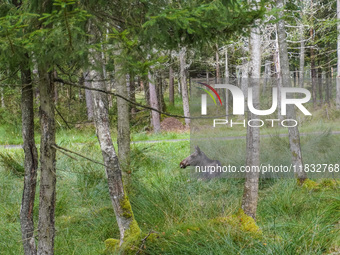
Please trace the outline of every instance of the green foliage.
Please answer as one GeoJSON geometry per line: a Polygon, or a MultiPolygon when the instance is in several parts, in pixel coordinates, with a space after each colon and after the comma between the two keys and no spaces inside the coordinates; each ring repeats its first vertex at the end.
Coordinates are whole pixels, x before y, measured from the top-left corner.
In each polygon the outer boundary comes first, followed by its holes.
{"type": "Polygon", "coordinates": [[[84,29],[84,23],[90,16],[86,11],[80,8],[76,7],[76,2],[68,0],[67,1],[57,0],[53,4],[53,10],[50,12],[32,13],[23,8],[12,8],[8,14],[0,19],[0,52],[1,60],[8,64],[12,69],[22,63],[26,53],[28,52],[30,57],[34,54],[35,59],[38,63],[47,64],[45,63],[62,64],[65,60],[65,53],[68,57],[66,61],[70,62],[83,57],[86,52],[87,45],[85,40],[86,36],[84,29]]]}
{"type": "Polygon", "coordinates": [[[201,1],[193,1],[182,5],[176,2],[167,6],[158,13],[154,11],[149,13],[148,21],[143,26],[146,39],[153,44],[166,49],[174,49],[180,46],[193,45],[201,47],[207,42],[212,41],[215,37],[227,38],[236,32],[242,32],[244,28],[250,25],[254,19],[260,18],[263,14],[263,10],[255,11],[250,10],[246,2],[228,1],[227,5],[220,1],[213,1],[209,2],[201,1]]]}

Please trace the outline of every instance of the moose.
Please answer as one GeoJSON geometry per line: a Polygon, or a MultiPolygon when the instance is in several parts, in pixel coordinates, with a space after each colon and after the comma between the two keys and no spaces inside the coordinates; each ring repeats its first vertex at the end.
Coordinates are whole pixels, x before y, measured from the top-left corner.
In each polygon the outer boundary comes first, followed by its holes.
{"type": "Polygon", "coordinates": [[[220,176],[221,172],[217,171],[206,171],[206,169],[210,167],[214,169],[218,166],[221,167],[221,163],[217,160],[213,160],[207,157],[204,152],[200,150],[200,149],[197,145],[195,148],[195,152],[190,155],[186,158],[180,162],[180,168],[186,168],[187,166],[191,166],[200,167],[200,169],[205,169],[201,171],[200,172],[200,173],[204,179],[209,179],[211,178],[220,176]]]}

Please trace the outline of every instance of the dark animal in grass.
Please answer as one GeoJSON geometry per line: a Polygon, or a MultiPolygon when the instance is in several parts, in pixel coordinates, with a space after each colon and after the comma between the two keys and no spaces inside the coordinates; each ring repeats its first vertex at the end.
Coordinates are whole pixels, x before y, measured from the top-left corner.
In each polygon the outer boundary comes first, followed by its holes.
{"type": "Polygon", "coordinates": [[[200,150],[200,149],[197,145],[195,148],[195,152],[190,155],[179,163],[181,168],[185,168],[188,166],[194,166],[194,167],[198,166],[200,167],[200,171],[196,171],[196,167],[194,172],[197,172],[199,176],[205,179],[208,179],[220,176],[222,171],[218,171],[218,168],[221,169],[221,165],[220,161],[216,160],[213,160],[207,157],[204,152],[200,150]],[[207,171],[210,169],[212,171],[207,171]]]}

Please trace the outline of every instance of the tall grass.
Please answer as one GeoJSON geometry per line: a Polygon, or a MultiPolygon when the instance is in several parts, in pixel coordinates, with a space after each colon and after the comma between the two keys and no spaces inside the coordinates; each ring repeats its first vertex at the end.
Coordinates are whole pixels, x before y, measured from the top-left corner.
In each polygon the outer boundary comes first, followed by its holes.
{"type": "MultiPolygon", "coordinates": [[[[179,169],[179,162],[189,154],[189,141],[172,143],[164,142],[156,144],[136,144],[132,146],[131,181],[128,190],[135,216],[145,236],[152,230],[158,234],[147,239],[143,247],[143,254],[283,254],[339,254],[340,238],[339,222],[340,216],[340,198],[339,189],[328,189],[313,191],[296,186],[296,180],[288,179],[284,180],[272,179],[261,180],[257,222],[264,234],[260,237],[256,237],[218,219],[230,216],[239,209],[243,190],[243,181],[239,179],[222,179],[207,181],[202,181],[190,178],[189,170],[179,169]]],[[[103,254],[104,242],[107,238],[118,238],[119,234],[109,196],[103,167],[81,159],[76,161],[69,158],[62,154],[58,154],[57,171],[56,237],[55,244],[56,254],[103,254]]],[[[0,166],[0,220],[0,249],[2,254],[22,254],[19,214],[22,191],[23,177],[18,176],[0,166]]],[[[66,145],[98,161],[102,157],[99,148],[95,143],[88,146],[66,145]]],[[[6,152],[15,155],[23,160],[22,150],[12,150],[6,152]]],[[[34,210],[35,222],[37,224],[38,193],[34,210]]],[[[230,146],[230,154],[235,149],[230,146]]]]}

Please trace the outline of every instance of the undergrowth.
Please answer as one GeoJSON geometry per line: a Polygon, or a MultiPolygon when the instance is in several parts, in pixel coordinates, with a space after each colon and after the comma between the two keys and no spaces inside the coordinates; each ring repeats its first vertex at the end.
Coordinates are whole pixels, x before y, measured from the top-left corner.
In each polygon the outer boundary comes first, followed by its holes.
{"type": "MultiPolygon", "coordinates": [[[[142,231],[141,238],[147,237],[142,246],[141,254],[290,254],[338,254],[340,250],[340,230],[339,226],[340,210],[339,184],[326,188],[315,190],[297,186],[295,179],[261,179],[257,218],[258,229],[255,235],[250,228],[242,227],[242,216],[238,216],[243,189],[243,179],[223,179],[204,181],[191,178],[188,171],[179,168],[179,162],[189,154],[189,141],[173,142],[165,142],[154,144],[133,144],[132,149],[131,178],[129,190],[129,196],[135,217],[142,231]]],[[[111,238],[116,239],[120,236],[108,192],[105,174],[103,167],[81,159],[76,161],[58,153],[57,160],[57,194],[55,254],[103,254],[105,247],[104,241],[111,238]]],[[[22,254],[19,214],[21,201],[23,178],[1,166],[0,171],[0,219],[0,250],[5,254],[22,254]]],[[[101,153],[98,145],[94,143],[90,145],[68,145],[72,149],[97,160],[101,160],[101,153]]],[[[11,155],[20,165],[23,159],[22,150],[1,150],[1,153],[11,155]]],[[[34,219],[37,224],[38,201],[39,191],[38,189],[34,211],[34,219]]],[[[326,146],[335,146],[336,143],[320,138],[326,146]]],[[[326,186],[327,181],[315,180],[320,185],[326,186]]],[[[302,144],[317,143],[306,139],[302,144]]],[[[230,152],[235,149],[231,145],[230,152]]],[[[320,148],[320,153],[326,153],[320,148]]]]}

